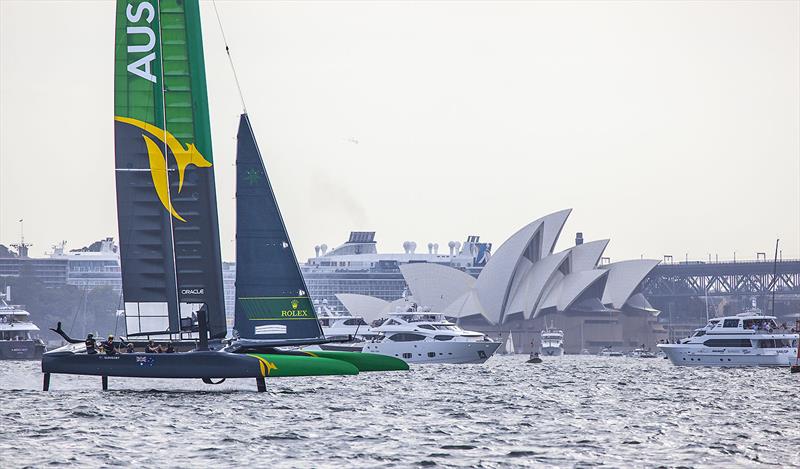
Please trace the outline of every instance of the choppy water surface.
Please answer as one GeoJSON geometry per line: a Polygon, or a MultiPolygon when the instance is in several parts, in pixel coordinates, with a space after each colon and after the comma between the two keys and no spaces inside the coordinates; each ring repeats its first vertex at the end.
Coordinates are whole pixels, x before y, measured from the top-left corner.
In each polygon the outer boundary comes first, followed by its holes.
{"type": "Polygon", "coordinates": [[[41,378],[38,362],[0,362],[0,467],[43,466],[57,464],[96,466],[181,467],[251,465],[256,467],[563,466],[708,466],[719,467],[769,465],[800,466],[800,375],[791,375],[787,369],[727,369],[674,367],[662,359],[563,357],[537,365],[524,364],[525,356],[494,357],[483,365],[448,365],[414,366],[410,372],[366,373],[354,377],[285,378],[268,381],[268,393],[258,394],[252,380],[238,380],[218,386],[206,386],[199,381],[110,378],[110,392],[100,392],[100,378],[53,375],[50,393],[40,392],[41,378]]]}

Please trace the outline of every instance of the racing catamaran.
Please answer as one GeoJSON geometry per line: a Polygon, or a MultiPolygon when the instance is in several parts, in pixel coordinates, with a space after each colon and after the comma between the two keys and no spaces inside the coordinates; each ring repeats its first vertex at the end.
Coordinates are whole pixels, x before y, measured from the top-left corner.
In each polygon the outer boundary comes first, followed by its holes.
{"type": "Polygon", "coordinates": [[[43,388],[48,391],[51,373],[101,376],[103,389],[107,389],[109,377],[199,378],[208,384],[217,384],[227,378],[255,378],[259,392],[265,390],[265,377],[333,375],[351,375],[363,371],[407,370],[409,366],[400,359],[374,354],[330,351],[300,352],[277,347],[327,343],[319,324],[274,195],[247,113],[241,115],[237,147],[237,264],[234,338],[227,342],[213,160],[198,0],[118,0],[116,14],[115,93],[115,145],[117,204],[125,317],[128,340],[151,339],[191,346],[191,351],[176,353],[93,353],[82,341],[69,338],[60,328],[56,329],[70,344],[42,355],[43,388]]]}

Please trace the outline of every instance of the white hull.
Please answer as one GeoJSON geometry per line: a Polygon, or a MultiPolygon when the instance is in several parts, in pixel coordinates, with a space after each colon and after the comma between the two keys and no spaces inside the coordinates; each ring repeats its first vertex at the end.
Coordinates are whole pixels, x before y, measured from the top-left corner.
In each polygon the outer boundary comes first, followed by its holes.
{"type": "Polygon", "coordinates": [[[483,363],[494,354],[501,344],[500,342],[430,342],[426,341],[412,342],[384,342],[368,342],[363,348],[363,352],[382,354],[399,358],[409,363],[448,363],[452,364],[483,363]]]}
{"type": "Polygon", "coordinates": [[[796,359],[796,352],[795,348],[767,349],[739,348],[713,348],[700,345],[672,344],[658,344],[659,349],[663,351],[674,365],[683,366],[730,366],[734,367],[751,366],[766,366],[787,367],[793,364],[796,359]]]}
{"type": "Polygon", "coordinates": [[[559,347],[542,347],[541,351],[541,355],[546,356],[559,356],[563,355],[563,348],[559,347]]]}

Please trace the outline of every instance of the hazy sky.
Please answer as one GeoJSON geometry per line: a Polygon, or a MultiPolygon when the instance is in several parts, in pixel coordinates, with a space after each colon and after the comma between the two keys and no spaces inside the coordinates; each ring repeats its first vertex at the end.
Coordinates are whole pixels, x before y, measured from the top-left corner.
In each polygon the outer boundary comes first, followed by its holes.
{"type": "MultiPolygon", "coordinates": [[[[305,259],[320,242],[333,247],[346,239],[350,230],[376,230],[380,251],[402,251],[402,241],[447,243],[473,233],[498,244],[529,221],[561,208],[574,208],[558,248],[571,246],[575,231],[583,231],[587,240],[612,237],[607,254],[613,259],[674,256],[754,258],[757,251],[772,252],[776,236],[782,238],[783,257],[800,257],[800,2],[448,2],[282,2],[218,0],[218,5],[258,140],[298,254],[305,259]]],[[[116,233],[113,151],[113,105],[114,1],[0,1],[0,244],[18,241],[20,217],[25,219],[25,235],[39,255],[63,238],[74,248],[116,233]]],[[[211,2],[201,3],[224,260],[234,258],[234,152],[240,105],[211,2]]]]}

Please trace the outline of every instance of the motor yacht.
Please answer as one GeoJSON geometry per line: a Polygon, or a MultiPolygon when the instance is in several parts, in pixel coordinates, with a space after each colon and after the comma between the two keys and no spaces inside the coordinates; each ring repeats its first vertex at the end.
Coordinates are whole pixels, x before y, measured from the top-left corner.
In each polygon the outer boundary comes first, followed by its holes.
{"type": "Polygon", "coordinates": [[[9,304],[10,298],[10,287],[7,287],[5,294],[0,294],[0,360],[10,360],[41,359],[43,353],[46,349],[44,342],[39,337],[40,329],[29,320],[30,314],[20,306],[9,304]]]}
{"type": "Polygon", "coordinates": [[[541,331],[541,354],[547,356],[559,356],[563,355],[563,340],[564,336],[563,331],[549,328],[541,331]]]}
{"type": "Polygon", "coordinates": [[[409,363],[482,363],[492,356],[502,344],[492,340],[483,333],[465,330],[454,323],[447,320],[444,315],[439,313],[410,311],[390,314],[379,326],[371,328],[373,332],[379,333],[380,337],[366,343],[363,348],[364,352],[376,353],[398,357],[409,363]]]}
{"type": "Polygon", "coordinates": [[[658,348],[666,354],[673,364],[681,366],[791,366],[797,354],[798,340],[798,332],[783,326],[779,327],[774,316],[763,315],[760,311],[747,311],[738,315],[712,319],[702,328],[696,329],[691,337],[682,340],[676,344],[657,344],[658,348]]]}

